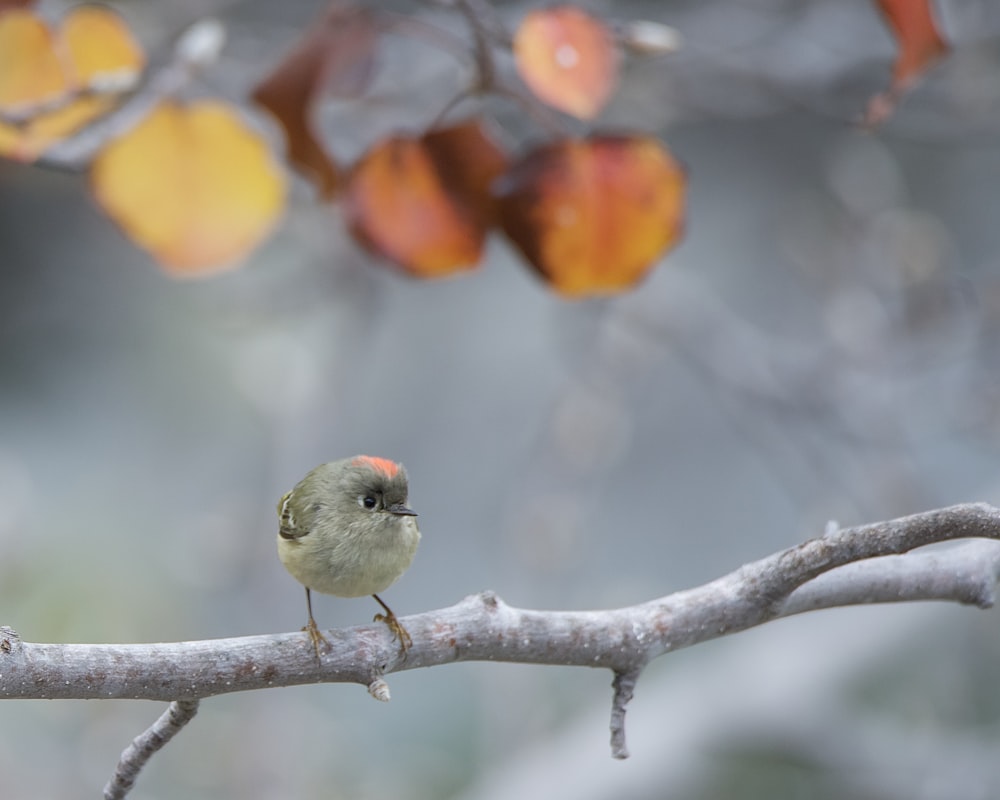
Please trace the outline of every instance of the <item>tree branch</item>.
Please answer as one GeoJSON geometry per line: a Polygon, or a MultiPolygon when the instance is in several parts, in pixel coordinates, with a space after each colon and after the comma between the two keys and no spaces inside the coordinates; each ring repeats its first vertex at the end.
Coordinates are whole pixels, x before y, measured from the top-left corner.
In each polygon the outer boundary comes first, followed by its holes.
{"type": "Polygon", "coordinates": [[[616,671],[612,685],[614,690],[610,727],[612,757],[623,760],[629,756],[625,738],[624,722],[627,704],[631,701],[640,674],[639,669],[625,673],[616,671]]]}
{"type": "Polygon", "coordinates": [[[942,550],[876,558],[845,565],[815,578],[794,591],[782,606],[781,617],[824,608],[853,605],[930,600],[954,601],[987,609],[994,605],[997,582],[1000,578],[1000,541],[973,541],[942,550]]]}
{"type": "Polygon", "coordinates": [[[112,776],[105,788],[103,793],[105,800],[122,800],[132,788],[139,773],[152,756],[160,749],[194,717],[198,710],[199,700],[173,701],[168,708],[154,723],[151,727],[135,738],[123,752],[112,776]]]}
{"type": "Polygon", "coordinates": [[[321,682],[355,682],[367,686],[376,699],[388,700],[385,673],[449,663],[481,660],[600,667],[615,671],[611,745],[615,757],[625,757],[624,715],[640,672],[650,660],[668,652],[759,625],[780,617],[833,606],[920,600],[947,600],[991,608],[1000,571],[1000,542],[973,542],[945,550],[912,554],[914,548],[962,538],[1000,539],[1000,509],[986,504],[964,504],[880,523],[840,529],[742,567],[710,583],[630,607],[600,611],[537,611],[510,607],[491,592],[470,596],[451,607],[406,617],[403,621],[414,642],[404,656],[386,626],[377,624],[324,632],[331,646],[318,662],[308,636],[300,632],[192,642],[145,644],[48,644],[23,642],[11,628],[0,628],[0,698],[116,698],[179,701],[170,712],[194,708],[189,701],[224,693],[321,682]]]}

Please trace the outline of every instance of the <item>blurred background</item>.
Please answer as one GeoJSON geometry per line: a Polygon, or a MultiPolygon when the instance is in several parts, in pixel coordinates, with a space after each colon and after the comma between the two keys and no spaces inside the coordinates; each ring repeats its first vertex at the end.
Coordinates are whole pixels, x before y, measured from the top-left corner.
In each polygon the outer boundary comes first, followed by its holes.
{"type": "MultiPolygon", "coordinates": [[[[518,607],[603,608],[637,603],[700,583],[821,532],[828,519],[853,525],[968,500],[998,501],[1000,474],[1000,7],[989,0],[956,0],[936,6],[956,53],[932,72],[882,131],[868,135],[853,125],[871,95],[886,86],[896,49],[873,4],[862,0],[696,0],[589,4],[594,11],[673,24],[686,38],[678,55],[631,64],[604,124],[659,132],[690,173],[687,238],[634,293],[603,301],[569,303],[553,295],[496,239],[480,272],[453,281],[418,283],[392,273],[353,247],[335,210],[317,206],[299,183],[281,230],[239,271],[194,283],[167,278],[96,210],[83,176],[0,163],[0,620],[31,642],[134,642],[184,640],[297,630],[305,620],[302,590],[275,558],[276,500],[315,464],[364,451],[404,462],[424,538],[412,569],[383,596],[400,616],[441,607],[488,587],[518,607]]],[[[631,760],[612,762],[607,741],[611,674],[580,669],[472,663],[389,676],[393,702],[382,706],[356,685],[324,685],[215,697],[141,775],[134,798],[588,798],[700,800],[734,798],[983,799],[1000,796],[999,614],[939,604],[835,610],[786,620],[659,659],[643,677],[628,715],[631,760]]],[[[96,796],[126,743],[164,710],[157,703],[5,701],[0,710],[0,764],[5,798],[96,796]]],[[[116,3],[152,51],[193,20],[217,13],[230,31],[222,61],[188,92],[240,100],[323,7],[317,3],[116,3]]],[[[386,131],[428,123],[465,77],[452,60],[421,43],[392,39],[370,99],[333,106],[323,120],[334,153],[348,159],[386,131]]],[[[313,605],[322,628],[369,622],[375,602],[316,597],[313,605]]],[[[512,147],[539,133],[510,106],[491,106],[512,147]]],[[[504,2],[500,11],[512,25],[531,5],[504,2]]],[[[416,11],[430,20],[462,30],[445,12],[416,11]]],[[[269,119],[248,110],[257,125],[276,135],[269,119]]]]}

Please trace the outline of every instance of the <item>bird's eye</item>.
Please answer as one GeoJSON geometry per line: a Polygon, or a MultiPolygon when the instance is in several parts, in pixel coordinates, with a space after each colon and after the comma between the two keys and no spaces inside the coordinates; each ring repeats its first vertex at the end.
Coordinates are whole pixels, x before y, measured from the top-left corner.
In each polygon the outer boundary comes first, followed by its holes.
{"type": "Polygon", "coordinates": [[[370,494],[366,495],[361,495],[358,499],[359,505],[366,509],[371,510],[375,509],[378,504],[376,497],[370,494]]]}

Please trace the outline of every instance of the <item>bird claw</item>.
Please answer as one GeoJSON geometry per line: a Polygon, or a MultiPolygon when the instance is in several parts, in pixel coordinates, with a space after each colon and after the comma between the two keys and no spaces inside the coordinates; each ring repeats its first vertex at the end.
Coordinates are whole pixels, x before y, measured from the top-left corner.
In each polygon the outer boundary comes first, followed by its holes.
{"type": "Polygon", "coordinates": [[[412,638],[406,629],[399,621],[395,614],[390,611],[388,614],[379,613],[375,615],[373,621],[386,623],[392,633],[394,638],[400,642],[400,647],[401,651],[404,656],[412,645],[412,638]]]}
{"type": "Polygon", "coordinates": [[[310,619],[307,625],[303,626],[302,630],[308,634],[311,640],[318,660],[321,660],[320,647],[320,642],[323,642],[323,649],[328,652],[331,648],[330,642],[326,638],[320,631],[314,620],[310,619]]]}

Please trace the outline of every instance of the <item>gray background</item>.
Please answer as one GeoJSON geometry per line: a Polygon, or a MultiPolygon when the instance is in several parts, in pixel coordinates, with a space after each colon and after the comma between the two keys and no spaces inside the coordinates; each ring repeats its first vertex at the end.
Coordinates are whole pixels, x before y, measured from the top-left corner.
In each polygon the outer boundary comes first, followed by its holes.
{"type": "MultiPolygon", "coordinates": [[[[966,500],[998,500],[1000,232],[1000,8],[987,0],[946,3],[941,14],[959,50],[914,93],[883,132],[868,136],[850,123],[888,76],[894,45],[870,3],[753,1],[594,5],[616,16],[653,18],[677,26],[688,40],[678,56],[630,65],[605,124],[657,130],[690,172],[687,238],[637,291],[611,300],[569,303],[551,295],[497,238],[477,274],[446,282],[415,283],[386,270],[349,244],[335,210],[316,206],[298,183],[283,228],[238,271],[206,281],[169,280],[98,212],[80,176],[0,163],[0,619],[30,641],[163,641],[294,630],[305,621],[302,591],[274,557],[275,501],[314,464],[363,451],[404,461],[424,537],[413,568],[383,596],[400,615],[436,608],[488,587],[516,606],[591,609],[633,603],[685,588],[819,533],[829,518],[850,525],[966,500]]],[[[628,717],[632,760],[613,763],[607,749],[608,673],[473,663],[391,676],[392,703],[380,706],[358,686],[312,686],[211,699],[142,776],[134,797],[513,798],[986,798],[1000,795],[997,613],[918,604],[807,615],[661,659],[644,677],[628,717]]],[[[163,709],[147,702],[6,702],[0,715],[0,769],[6,798],[95,796],[123,746],[163,709]]],[[[317,10],[308,4],[123,3],[140,38],[154,50],[184,24],[212,11],[227,21],[231,42],[221,61],[189,93],[242,97],[317,10]]],[[[428,46],[391,38],[371,100],[329,107],[322,118],[336,153],[349,158],[381,133],[432,118],[464,75],[428,46]]],[[[368,622],[375,602],[317,597],[314,610],[322,627],[368,622]]],[[[492,104],[511,147],[538,133],[512,107],[492,104]]],[[[528,6],[504,5],[509,21],[528,6]]]]}

